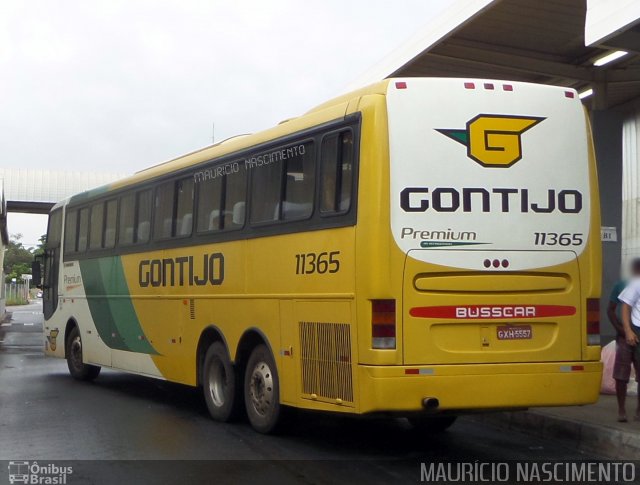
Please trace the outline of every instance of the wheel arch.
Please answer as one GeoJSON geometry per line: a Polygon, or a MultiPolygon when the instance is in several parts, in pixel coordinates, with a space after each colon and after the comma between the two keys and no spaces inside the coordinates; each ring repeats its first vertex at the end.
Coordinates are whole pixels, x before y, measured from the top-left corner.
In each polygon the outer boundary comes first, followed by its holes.
{"type": "Polygon", "coordinates": [[[67,349],[68,337],[73,327],[77,327],[79,330],[79,325],[74,317],[70,317],[67,321],[65,328],[64,339],[64,358],[68,357],[66,356],[67,349]]]}
{"type": "Polygon", "coordinates": [[[267,347],[274,359],[277,366],[277,357],[266,335],[259,329],[255,327],[246,329],[239,341],[235,354],[235,358],[233,359],[234,365],[242,369],[245,367],[254,348],[262,343],[267,347]]]}
{"type": "Polygon", "coordinates": [[[198,343],[196,351],[196,385],[200,386],[202,382],[202,372],[204,365],[204,360],[208,349],[214,342],[221,342],[224,346],[228,354],[230,355],[227,341],[221,329],[215,325],[211,324],[204,329],[201,334],[198,343]]]}

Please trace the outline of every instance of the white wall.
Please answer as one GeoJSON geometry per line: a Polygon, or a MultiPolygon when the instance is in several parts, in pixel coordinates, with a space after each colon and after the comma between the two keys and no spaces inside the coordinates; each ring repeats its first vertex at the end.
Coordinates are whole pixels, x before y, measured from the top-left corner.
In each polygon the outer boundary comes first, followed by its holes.
{"type": "Polygon", "coordinates": [[[640,110],[626,119],[623,124],[623,187],[622,194],[623,206],[622,229],[622,269],[624,275],[628,267],[630,260],[636,257],[640,257],[640,110]]]}

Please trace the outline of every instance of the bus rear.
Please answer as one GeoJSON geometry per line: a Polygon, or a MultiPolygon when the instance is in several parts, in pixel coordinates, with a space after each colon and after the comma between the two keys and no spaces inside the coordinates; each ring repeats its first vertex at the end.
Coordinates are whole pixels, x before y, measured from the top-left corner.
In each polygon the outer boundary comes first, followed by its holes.
{"type": "Polygon", "coordinates": [[[370,409],[385,408],[410,411],[423,407],[445,411],[516,408],[590,403],[597,399],[601,374],[599,359],[600,225],[595,166],[587,118],[575,90],[514,82],[442,79],[393,79],[388,83],[387,98],[390,170],[390,223],[393,242],[399,251],[403,278],[401,295],[397,294],[394,338],[376,339],[376,307],[372,307],[372,347],[400,350],[402,366],[385,369],[367,366],[363,373],[372,388],[364,393],[370,409]]]}

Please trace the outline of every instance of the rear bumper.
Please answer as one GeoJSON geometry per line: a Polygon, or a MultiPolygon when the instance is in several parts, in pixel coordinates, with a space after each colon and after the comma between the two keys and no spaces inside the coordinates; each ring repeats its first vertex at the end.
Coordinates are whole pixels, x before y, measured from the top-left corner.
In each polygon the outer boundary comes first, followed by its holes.
{"type": "Polygon", "coordinates": [[[555,362],[547,363],[449,365],[437,366],[358,366],[360,403],[359,409],[360,413],[381,412],[414,412],[424,410],[422,402],[427,396],[439,399],[439,411],[454,411],[495,410],[544,406],[556,406],[589,404],[597,401],[601,384],[602,366],[601,362],[555,362]]]}

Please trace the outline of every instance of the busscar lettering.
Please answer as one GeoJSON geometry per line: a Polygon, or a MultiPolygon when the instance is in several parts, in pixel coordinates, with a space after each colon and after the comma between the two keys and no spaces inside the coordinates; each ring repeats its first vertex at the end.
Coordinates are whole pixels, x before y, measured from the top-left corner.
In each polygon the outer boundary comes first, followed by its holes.
{"type": "Polygon", "coordinates": [[[139,287],[193,286],[220,285],[224,282],[224,257],[222,253],[203,254],[202,257],[182,256],[174,258],[154,259],[141,260],[139,264],[139,287]]]}
{"type": "Polygon", "coordinates": [[[493,307],[489,306],[485,307],[479,306],[471,306],[469,307],[456,307],[455,314],[456,318],[468,319],[477,318],[518,318],[516,317],[529,318],[536,317],[536,310],[535,306],[513,306],[493,307]]]}
{"type": "Polygon", "coordinates": [[[583,207],[583,195],[578,190],[568,189],[559,190],[549,189],[542,193],[530,193],[530,189],[522,188],[493,188],[489,189],[475,187],[465,188],[440,187],[432,189],[425,187],[406,187],[400,193],[400,206],[406,212],[424,212],[431,210],[438,212],[488,212],[495,211],[505,213],[516,211],[523,213],[549,213],[558,212],[570,214],[576,214],[581,212],[583,207]]]}

